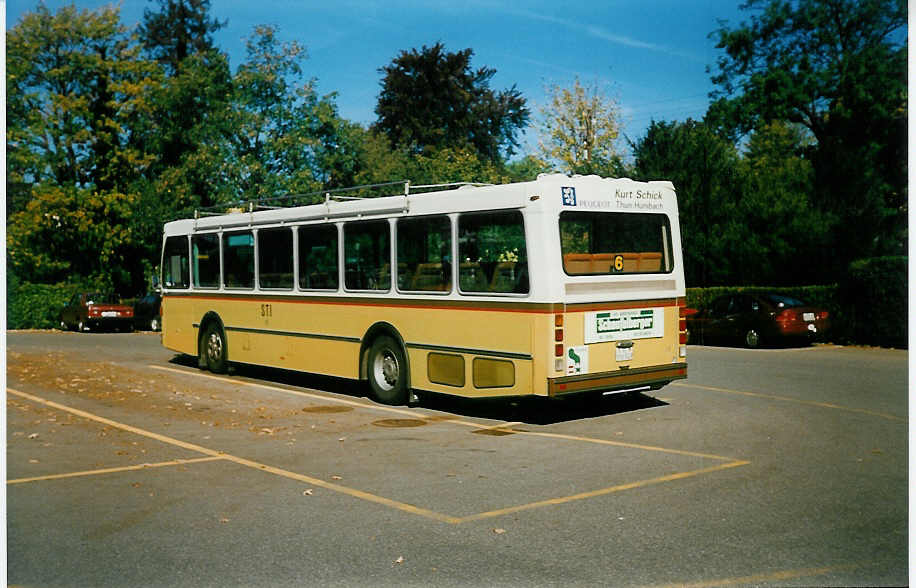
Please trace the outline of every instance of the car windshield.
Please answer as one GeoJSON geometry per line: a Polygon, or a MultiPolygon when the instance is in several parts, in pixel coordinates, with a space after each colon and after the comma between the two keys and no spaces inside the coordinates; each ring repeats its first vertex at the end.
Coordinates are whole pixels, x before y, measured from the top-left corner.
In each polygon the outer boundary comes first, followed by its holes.
{"type": "Polygon", "coordinates": [[[771,303],[779,308],[787,308],[805,306],[805,303],[797,299],[785,296],[777,295],[767,295],[766,297],[771,303]]]}
{"type": "Polygon", "coordinates": [[[118,304],[119,302],[118,298],[112,294],[92,293],[87,296],[87,304],[118,304]]]}

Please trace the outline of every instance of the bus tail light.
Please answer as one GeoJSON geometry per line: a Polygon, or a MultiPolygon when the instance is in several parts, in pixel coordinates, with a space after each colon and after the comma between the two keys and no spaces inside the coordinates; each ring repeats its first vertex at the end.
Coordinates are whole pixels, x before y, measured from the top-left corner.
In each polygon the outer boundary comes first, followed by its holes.
{"type": "Polygon", "coordinates": [[[563,318],[563,314],[556,314],[554,317],[554,323],[555,329],[554,333],[555,351],[555,356],[559,357],[563,356],[563,340],[564,342],[563,318]]]}
{"type": "Polygon", "coordinates": [[[686,308],[686,299],[678,299],[677,303],[679,308],[679,319],[678,323],[679,337],[679,356],[683,358],[686,357],[687,329],[686,317],[691,314],[694,314],[696,311],[686,308]]]}

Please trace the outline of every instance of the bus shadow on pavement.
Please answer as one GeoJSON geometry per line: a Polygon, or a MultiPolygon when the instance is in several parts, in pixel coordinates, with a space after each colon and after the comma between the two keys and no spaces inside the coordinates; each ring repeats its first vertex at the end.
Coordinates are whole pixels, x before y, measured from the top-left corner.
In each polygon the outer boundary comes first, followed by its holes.
{"type": "MultiPolygon", "coordinates": [[[[541,425],[608,416],[666,406],[666,402],[645,394],[632,392],[606,395],[598,394],[577,395],[561,398],[530,397],[468,398],[421,391],[418,407],[460,416],[541,425]]],[[[295,388],[305,388],[357,398],[370,398],[367,383],[349,379],[246,364],[231,364],[228,375],[259,380],[273,384],[295,388]]],[[[198,369],[197,357],[179,354],[172,358],[170,364],[198,369]]]]}
{"type": "Polygon", "coordinates": [[[647,395],[636,393],[625,393],[606,396],[599,395],[588,395],[564,398],[522,397],[491,399],[472,399],[427,393],[421,397],[420,407],[470,417],[498,420],[536,425],[545,425],[563,422],[608,416],[659,407],[668,405],[667,403],[647,395]]]}

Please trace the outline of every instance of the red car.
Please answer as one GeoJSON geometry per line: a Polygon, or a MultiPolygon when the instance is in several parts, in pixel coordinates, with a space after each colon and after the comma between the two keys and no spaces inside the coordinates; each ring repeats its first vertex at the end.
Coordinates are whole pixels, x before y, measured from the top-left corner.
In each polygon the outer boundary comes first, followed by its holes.
{"type": "Polygon", "coordinates": [[[93,293],[76,293],[70,300],[61,312],[60,324],[62,329],[67,330],[75,329],[81,332],[99,329],[133,330],[133,322],[134,312],[132,307],[121,303],[117,297],[111,294],[93,293]]]}
{"type": "Polygon", "coordinates": [[[771,344],[794,340],[806,343],[823,337],[830,327],[829,312],[821,308],[810,306],[799,300],[778,294],[730,294],[715,299],[707,308],[686,317],[689,343],[738,342],[753,349],[765,343],[771,344]]]}

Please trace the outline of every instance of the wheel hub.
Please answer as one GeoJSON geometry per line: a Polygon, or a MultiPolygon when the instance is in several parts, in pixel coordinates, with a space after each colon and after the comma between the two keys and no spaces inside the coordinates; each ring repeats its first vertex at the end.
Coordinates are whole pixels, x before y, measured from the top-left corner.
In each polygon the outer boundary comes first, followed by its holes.
{"type": "Polygon", "coordinates": [[[385,353],[382,359],[382,374],[387,384],[394,386],[398,380],[399,368],[396,358],[390,353],[385,353]]]}
{"type": "Polygon", "coordinates": [[[217,333],[211,333],[208,340],[208,355],[210,359],[215,361],[220,359],[222,356],[222,341],[217,333]]]}

